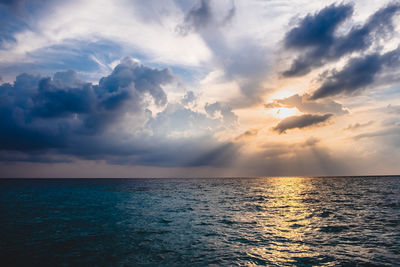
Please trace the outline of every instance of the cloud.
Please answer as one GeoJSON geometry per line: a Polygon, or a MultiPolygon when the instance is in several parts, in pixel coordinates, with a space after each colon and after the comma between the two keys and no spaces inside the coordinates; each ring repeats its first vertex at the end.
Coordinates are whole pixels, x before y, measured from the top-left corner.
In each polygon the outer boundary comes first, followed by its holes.
{"type": "Polygon", "coordinates": [[[372,121],[369,121],[365,123],[360,123],[350,124],[345,128],[342,130],[349,130],[351,131],[366,127],[371,125],[375,122],[371,120],[372,121]]]}
{"type": "Polygon", "coordinates": [[[268,90],[264,84],[270,68],[270,62],[267,57],[268,53],[265,47],[253,41],[247,40],[240,40],[232,47],[227,46],[226,48],[220,47],[218,52],[223,65],[223,67],[227,79],[235,81],[239,85],[241,92],[240,97],[229,102],[229,104],[235,108],[249,107],[258,104],[262,103],[266,91],[268,90]]]}
{"type": "Polygon", "coordinates": [[[319,12],[313,15],[309,14],[299,22],[298,26],[290,30],[286,35],[284,41],[286,48],[301,48],[313,46],[331,45],[334,40],[334,35],[335,31],[340,24],[351,15],[353,11],[353,7],[348,4],[342,4],[337,6],[333,4],[319,11],[319,12]]]}
{"type": "Polygon", "coordinates": [[[238,118],[234,112],[232,112],[232,108],[219,102],[214,102],[216,103],[210,104],[206,103],[205,108],[206,112],[211,116],[214,117],[217,115],[218,111],[222,117],[225,124],[230,125],[231,125],[236,123],[238,118]]]}
{"type": "Polygon", "coordinates": [[[309,137],[305,142],[300,144],[300,146],[305,147],[312,147],[314,146],[321,141],[319,138],[313,137],[309,137]]]}
{"type": "MultiPolygon", "coordinates": [[[[394,136],[399,137],[399,127],[392,127],[390,128],[377,131],[360,134],[353,137],[354,140],[358,140],[362,139],[379,137],[390,136],[394,136]]],[[[398,142],[396,146],[398,146],[400,145],[400,141],[399,144],[398,142]]]]}
{"type": "Polygon", "coordinates": [[[256,175],[261,176],[267,173],[271,176],[277,175],[279,176],[328,175],[349,175],[353,170],[354,164],[358,166],[357,158],[350,155],[342,155],[338,153],[333,153],[329,148],[325,147],[322,141],[316,137],[310,136],[301,141],[289,142],[268,142],[260,145],[257,152],[242,157],[242,162],[235,163],[235,167],[238,166],[244,169],[251,175],[256,175]]]}
{"type": "Polygon", "coordinates": [[[210,5],[210,0],[200,0],[186,15],[184,21],[182,25],[178,25],[177,29],[181,34],[185,35],[189,33],[192,29],[192,28],[197,29],[199,29],[206,26],[211,22],[212,18],[212,13],[210,5]]]}
{"type": "Polygon", "coordinates": [[[196,97],[193,91],[188,91],[184,96],[181,101],[181,104],[185,106],[186,105],[193,103],[196,101],[196,97]]]}
{"type": "Polygon", "coordinates": [[[249,35],[237,37],[232,35],[229,31],[230,29],[224,30],[224,26],[229,26],[236,15],[236,7],[234,1],[230,1],[230,5],[222,3],[219,10],[217,1],[200,0],[186,13],[184,21],[177,26],[177,31],[185,36],[192,32],[199,34],[213,53],[213,60],[214,68],[221,70],[226,81],[235,83],[240,87],[241,95],[237,98],[232,99],[226,104],[234,108],[240,108],[252,106],[261,103],[264,94],[267,89],[263,86],[270,64],[268,57],[269,52],[264,44],[260,43],[258,39],[249,38],[249,35]]]}
{"type": "Polygon", "coordinates": [[[307,127],[319,125],[329,120],[333,115],[334,114],[317,115],[310,114],[306,114],[302,115],[289,117],[283,120],[272,129],[280,134],[284,134],[287,130],[297,128],[301,129],[307,127]]]}
{"type": "Polygon", "coordinates": [[[262,145],[260,147],[262,151],[261,153],[262,157],[271,159],[278,158],[283,156],[287,156],[290,154],[297,153],[305,149],[313,148],[317,147],[318,143],[320,142],[320,138],[312,137],[312,136],[301,142],[282,143],[278,142],[269,142],[262,145]]]}
{"type": "Polygon", "coordinates": [[[291,108],[295,107],[300,111],[306,113],[323,113],[321,114],[330,113],[339,115],[348,114],[348,110],[344,108],[341,104],[331,100],[314,101],[310,101],[309,98],[310,96],[307,94],[301,96],[297,94],[286,98],[281,99],[277,99],[272,102],[264,105],[267,108],[275,108],[284,107],[291,108]]]}
{"type": "Polygon", "coordinates": [[[138,112],[143,109],[146,93],[152,97],[156,105],[161,106],[165,105],[167,100],[161,85],[172,81],[173,77],[168,69],[160,70],[152,69],[138,64],[126,57],[114,70],[110,75],[101,79],[98,85],[94,85],[77,80],[76,73],[72,70],[56,73],[53,78],[43,78],[26,74],[18,75],[13,85],[7,84],[1,85],[3,96],[1,106],[2,127],[6,132],[2,134],[3,140],[9,140],[6,147],[11,150],[13,146],[20,147],[19,140],[14,136],[31,134],[39,138],[48,136],[52,131],[56,138],[64,138],[67,131],[76,131],[95,134],[109,126],[120,117],[125,111],[138,112]],[[47,119],[52,122],[45,126],[47,119]],[[50,119],[59,119],[54,122],[50,119]]]}
{"type": "Polygon", "coordinates": [[[16,32],[23,30],[28,28],[27,21],[20,14],[23,9],[23,1],[0,1],[0,10],[1,14],[0,21],[0,49],[4,49],[5,46],[10,43],[14,43],[16,40],[14,36],[16,32]]]}
{"type": "Polygon", "coordinates": [[[345,55],[366,50],[379,40],[390,35],[394,29],[393,22],[393,18],[400,10],[400,4],[396,3],[392,3],[376,11],[362,26],[358,25],[351,28],[349,32],[344,35],[337,35],[338,27],[346,20],[350,18],[353,12],[353,8],[351,4],[331,5],[326,7],[314,15],[309,14],[299,22],[297,26],[289,31],[285,36],[284,43],[286,48],[300,51],[302,55],[296,58],[289,69],[282,74],[287,77],[304,75],[308,73],[315,67],[319,67],[328,62],[337,60],[345,55]]]}
{"type": "Polygon", "coordinates": [[[152,130],[154,135],[161,137],[168,135],[169,137],[176,138],[202,136],[212,134],[214,128],[222,126],[221,121],[216,118],[211,118],[206,114],[197,112],[192,110],[188,107],[177,103],[169,103],[165,109],[157,113],[154,117],[150,118],[147,124],[152,130]]]}
{"type": "Polygon", "coordinates": [[[145,58],[147,61],[179,66],[199,67],[211,58],[210,51],[198,35],[192,34],[185,36],[178,35],[173,29],[182,13],[180,9],[173,0],[161,1],[89,0],[81,1],[33,0],[31,1],[21,1],[27,3],[26,12],[21,19],[25,24],[15,29],[14,19],[8,16],[4,19],[6,23],[0,23],[0,28],[7,23],[5,31],[10,36],[0,50],[0,62],[2,66],[12,64],[13,73],[9,74],[10,78],[22,72],[31,71],[33,67],[41,73],[54,73],[54,71],[70,68],[75,70],[83,68],[92,75],[92,82],[107,74],[110,70],[104,71],[101,66],[97,66],[96,60],[89,60],[94,57],[106,65],[127,55],[138,58],[145,58]],[[99,52],[95,45],[98,41],[117,44],[99,52]],[[20,69],[18,65],[27,65],[31,65],[30,70],[20,69]],[[159,40],[164,40],[163,45],[160,45],[159,40]],[[85,43],[89,44],[86,48],[85,43]]]}
{"type": "Polygon", "coordinates": [[[389,111],[389,113],[394,114],[400,114],[400,105],[393,105],[389,104],[387,107],[387,108],[389,111]]]}
{"type": "Polygon", "coordinates": [[[353,94],[358,91],[363,89],[374,82],[376,75],[386,68],[392,69],[400,65],[400,45],[398,48],[383,54],[375,53],[364,56],[353,58],[339,71],[335,70],[331,71],[323,80],[322,85],[312,94],[311,99],[314,100],[338,94],[353,94]]]}
{"type": "Polygon", "coordinates": [[[259,129],[250,129],[241,134],[234,138],[236,139],[233,140],[238,141],[245,141],[250,139],[256,137],[259,131],[259,129]]]}
{"type": "MultiPolygon", "coordinates": [[[[9,51],[9,55],[2,58],[3,62],[0,62],[0,71],[6,80],[11,81],[19,74],[25,72],[30,72],[50,74],[59,71],[63,71],[67,69],[72,69],[78,72],[82,78],[91,82],[98,81],[99,78],[109,74],[114,69],[109,66],[113,61],[117,62],[127,54],[137,57],[136,54],[128,52],[117,42],[99,38],[87,41],[75,39],[69,39],[53,45],[50,43],[44,47],[36,49],[24,55],[27,60],[15,59],[7,60],[7,57],[12,55],[13,51],[9,51]]],[[[8,50],[3,49],[0,53],[8,50]]]]}
{"type": "MultiPolygon", "coordinates": [[[[109,75],[100,79],[97,85],[79,80],[75,71],[71,70],[57,73],[51,78],[22,74],[18,76],[13,84],[7,83],[0,85],[0,161],[33,161],[37,160],[50,162],[70,161],[76,158],[105,161],[112,164],[121,164],[159,166],[192,166],[225,164],[234,157],[233,152],[237,150],[237,145],[229,142],[221,142],[214,140],[213,133],[224,125],[220,118],[211,118],[205,113],[196,112],[181,103],[169,103],[162,87],[176,80],[169,69],[155,69],[140,64],[129,58],[125,58],[109,75]],[[150,109],[153,105],[161,111],[153,115],[150,109]]],[[[235,116],[227,106],[213,105],[215,112],[220,111],[224,121],[230,121],[235,116]]],[[[193,100],[193,95],[189,93],[182,99],[193,100]]]]}
{"type": "Polygon", "coordinates": [[[229,24],[234,17],[236,13],[236,7],[234,1],[232,0],[231,7],[228,11],[221,24],[224,25],[229,24]]]}
{"type": "Polygon", "coordinates": [[[238,155],[239,146],[233,143],[225,143],[227,144],[222,144],[207,152],[202,154],[202,155],[189,164],[192,166],[203,166],[207,165],[214,166],[230,166],[235,159],[237,159],[232,155],[238,155]]]}
{"type": "MultiPolygon", "coordinates": [[[[25,0],[0,0],[0,6],[3,6],[11,8],[12,11],[18,14],[24,11],[25,13],[25,6],[30,2],[28,2],[25,0]]],[[[34,0],[31,2],[34,2],[36,4],[40,3],[40,0],[34,0]]]]}
{"type": "Polygon", "coordinates": [[[214,14],[211,4],[211,0],[199,0],[196,5],[191,8],[185,16],[184,21],[176,27],[176,31],[183,35],[187,35],[189,33],[194,30],[199,31],[211,25],[219,27],[219,26],[223,26],[229,23],[234,17],[236,12],[236,8],[234,2],[231,3],[231,7],[221,21],[218,21],[219,17],[214,14]]]}

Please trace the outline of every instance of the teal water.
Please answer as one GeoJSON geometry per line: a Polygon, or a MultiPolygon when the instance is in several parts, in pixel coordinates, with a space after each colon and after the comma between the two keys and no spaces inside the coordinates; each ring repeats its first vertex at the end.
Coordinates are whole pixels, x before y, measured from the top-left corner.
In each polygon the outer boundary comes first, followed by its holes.
{"type": "Polygon", "coordinates": [[[400,266],[400,177],[341,177],[307,178],[294,177],[290,178],[156,179],[6,179],[0,180],[0,266],[202,266],[211,265],[326,266],[400,266]]]}

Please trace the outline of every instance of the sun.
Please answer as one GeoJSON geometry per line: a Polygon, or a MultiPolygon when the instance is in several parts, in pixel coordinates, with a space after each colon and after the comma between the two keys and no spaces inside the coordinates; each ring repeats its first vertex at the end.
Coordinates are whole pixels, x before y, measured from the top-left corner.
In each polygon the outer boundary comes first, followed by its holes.
{"type": "Polygon", "coordinates": [[[269,98],[272,99],[281,99],[289,97],[295,94],[293,89],[285,88],[287,89],[284,89],[278,90],[271,94],[269,98]]]}
{"type": "Polygon", "coordinates": [[[298,110],[295,108],[289,108],[281,107],[279,108],[275,108],[271,109],[271,112],[273,116],[280,119],[284,119],[288,117],[293,116],[298,114],[298,110]]]}

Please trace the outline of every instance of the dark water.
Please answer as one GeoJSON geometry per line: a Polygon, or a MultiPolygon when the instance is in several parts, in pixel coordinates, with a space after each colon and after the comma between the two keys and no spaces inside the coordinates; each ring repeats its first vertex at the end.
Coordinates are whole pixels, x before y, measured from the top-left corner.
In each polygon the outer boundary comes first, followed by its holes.
{"type": "Polygon", "coordinates": [[[295,178],[278,178],[188,179],[161,179],[25,180],[0,180],[0,258],[1,266],[109,266],[172,265],[201,266],[208,265],[329,266],[400,266],[400,177],[295,178]]]}

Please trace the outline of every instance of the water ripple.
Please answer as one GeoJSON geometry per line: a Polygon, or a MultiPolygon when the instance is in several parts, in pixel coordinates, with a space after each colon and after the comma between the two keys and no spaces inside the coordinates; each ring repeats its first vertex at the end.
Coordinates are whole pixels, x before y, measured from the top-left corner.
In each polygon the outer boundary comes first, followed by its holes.
{"type": "Polygon", "coordinates": [[[285,266],[397,266],[400,261],[400,177],[379,177],[307,178],[293,177],[287,178],[180,179],[54,180],[0,180],[0,186],[0,258],[3,266],[76,266],[142,266],[182,266],[229,265],[285,266]]]}

